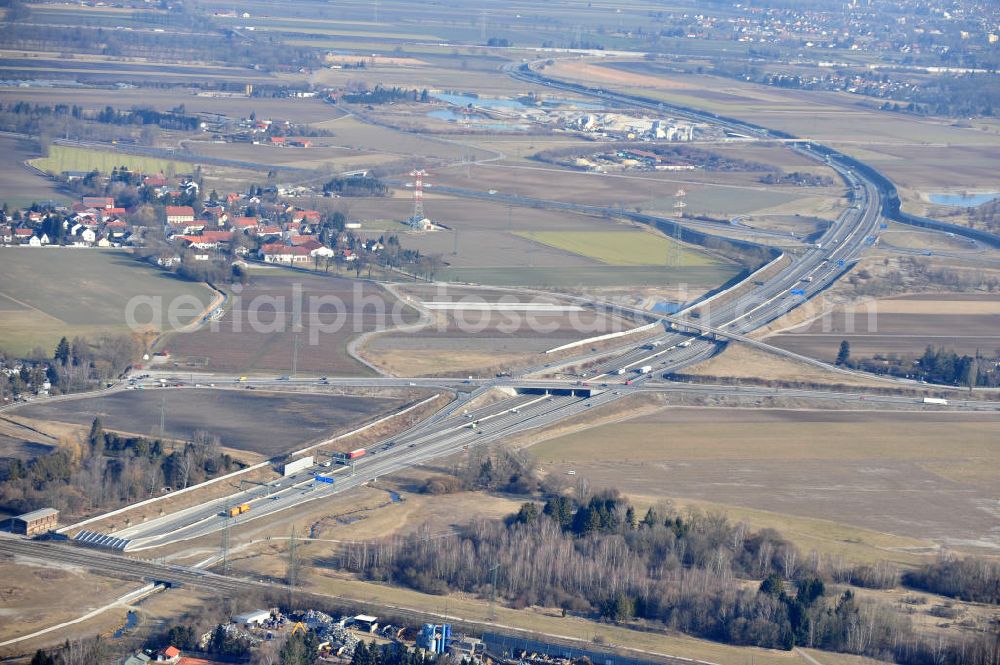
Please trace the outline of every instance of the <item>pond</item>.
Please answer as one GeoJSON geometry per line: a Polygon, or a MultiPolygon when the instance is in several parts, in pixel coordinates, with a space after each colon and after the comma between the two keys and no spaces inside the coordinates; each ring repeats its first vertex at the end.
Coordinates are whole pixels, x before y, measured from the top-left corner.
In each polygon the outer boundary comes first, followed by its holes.
{"type": "MultiPolygon", "coordinates": [[[[430,94],[432,97],[456,106],[466,107],[470,104],[484,108],[516,110],[521,110],[535,107],[523,103],[516,99],[510,99],[483,97],[467,94],[438,92],[430,94]]],[[[541,97],[540,102],[541,107],[549,109],[562,106],[571,106],[582,109],[592,110],[602,108],[601,105],[577,100],[561,98],[551,98],[541,97]]]]}
{"type": "Polygon", "coordinates": [[[139,616],[137,612],[129,611],[127,614],[126,623],[115,631],[113,635],[113,639],[120,639],[130,630],[138,625],[139,616]]]}
{"type": "Polygon", "coordinates": [[[976,207],[1000,197],[1000,192],[972,193],[945,193],[929,194],[928,197],[932,204],[960,207],[976,207]]]}
{"type": "Polygon", "coordinates": [[[486,108],[511,109],[522,109],[527,108],[520,102],[516,100],[495,98],[478,97],[471,95],[437,92],[430,95],[435,98],[453,105],[466,107],[470,104],[486,108]]]}

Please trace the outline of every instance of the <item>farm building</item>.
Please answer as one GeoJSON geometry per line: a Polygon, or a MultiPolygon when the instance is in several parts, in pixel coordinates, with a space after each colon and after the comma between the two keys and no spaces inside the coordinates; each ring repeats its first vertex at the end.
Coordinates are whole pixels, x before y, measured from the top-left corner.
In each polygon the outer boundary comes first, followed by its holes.
{"type": "Polygon", "coordinates": [[[12,532],[18,534],[31,536],[47,532],[55,527],[58,522],[58,511],[52,508],[44,508],[26,513],[13,518],[12,523],[12,532]]]}

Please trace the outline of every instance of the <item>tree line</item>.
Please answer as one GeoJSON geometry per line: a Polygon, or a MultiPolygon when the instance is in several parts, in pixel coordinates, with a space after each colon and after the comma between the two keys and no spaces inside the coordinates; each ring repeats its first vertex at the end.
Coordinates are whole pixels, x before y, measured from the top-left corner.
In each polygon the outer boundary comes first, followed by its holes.
{"type": "Polygon", "coordinates": [[[41,390],[47,381],[52,394],[86,391],[97,387],[105,382],[114,380],[123,373],[142,348],[133,336],[106,334],[91,340],[77,335],[70,341],[64,336],[50,355],[40,347],[35,347],[26,357],[20,358],[0,350],[0,369],[7,370],[0,373],[0,398],[11,397],[41,390]]]}
{"type": "Polygon", "coordinates": [[[407,89],[395,86],[391,87],[376,85],[374,89],[347,93],[340,98],[345,102],[359,104],[367,104],[376,105],[407,101],[426,103],[430,101],[429,92],[426,88],[420,91],[416,89],[407,89]]]}
{"type": "Polygon", "coordinates": [[[70,117],[77,120],[92,120],[99,123],[117,125],[157,125],[166,129],[193,131],[198,128],[200,121],[198,117],[186,114],[182,106],[170,111],[162,112],[150,108],[134,107],[128,110],[118,110],[109,105],[97,111],[89,111],[78,105],[61,104],[49,105],[33,104],[22,101],[13,103],[0,105],[0,112],[39,118],[47,118],[70,117]]]}
{"type": "Polygon", "coordinates": [[[944,555],[936,562],[904,574],[903,581],[907,586],[967,601],[1000,604],[1000,562],[974,557],[962,558],[944,555]]]}
{"type": "Polygon", "coordinates": [[[388,195],[388,187],[379,178],[367,175],[356,175],[345,177],[336,177],[324,184],[323,189],[324,194],[336,194],[340,196],[361,197],[383,197],[388,195]]]}
{"type": "Polygon", "coordinates": [[[693,513],[684,516],[669,510],[650,508],[639,518],[636,508],[612,490],[580,500],[564,495],[550,496],[544,504],[529,502],[505,520],[476,520],[449,537],[429,539],[414,535],[346,545],[333,565],[372,580],[391,582],[438,595],[458,591],[486,596],[494,594],[515,608],[541,605],[615,622],[638,620],[724,643],[784,649],[800,645],[915,664],[998,663],[996,637],[960,639],[944,644],[924,637],[913,628],[908,617],[886,604],[857,597],[851,590],[835,591],[830,587],[833,577],[817,556],[803,557],[797,548],[771,529],[752,531],[745,523],[731,524],[724,516],[693,513]],[[746,580],[763,580],[751,587],[746,580]]]}
{"type": "Polygon", "coordinates": [[[165,486],[180,490],[215,476],[243,468],[244,464],[221,452],[219,438],[204,432],[196,432],[189,441],[176,444],[158,438],[127,436],[105,431],[98,417],[93,422],[86,440],[80,445],[65,440],[59,449],[27,461],[15,458],[0,458],[0,507],[13,512],[23,512],[49,505],[78,516],[94,510],[106,510],[156,495],[165,486]]]}
{"type": "Polygon", "coordinates": [[[923,354],[914,362],[894,354],[887,356],[879,354],[870,359],[856,359],[851,356],[850,343],[846,340],[842,340],[834,364],[879,374],[884,374],[921,380],[931,383],[972,388],[977,387],[994,388],[1000,386],[1000,369],[997,365],[997,357],[989,358],[978,351],[974,356],[963,354],[941,347],[927,346],[923,354]]]}

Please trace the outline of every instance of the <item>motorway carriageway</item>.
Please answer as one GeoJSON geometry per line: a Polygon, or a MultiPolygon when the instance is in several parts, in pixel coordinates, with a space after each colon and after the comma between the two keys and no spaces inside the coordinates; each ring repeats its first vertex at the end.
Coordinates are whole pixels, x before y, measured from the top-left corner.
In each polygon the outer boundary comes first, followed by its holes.
{"type": "Polygon", "coordinates": [[[262,486],[255,486],[239,494],[215,500],[114,532],[113,536],[128,540],[125,551],[138,551],[211,533],[227,525],[235,526],[299,505],[376,481],[379,476],[426,462],[468,446],[481,444],[520,431],[546,425],[561,419],[567,411],[578,411],[589,408],[584,397],[560,396],[519,396],[486,408],[492,411],[479,417],[477,428],[472,427],[472,420],[461,419],[428,432],[424,426],[371,447],[367,455],[357,460],[353,466],[316,467],[262,486]],[[224,509],[240,503],[250,503],[251,510],[235,518],[222,517],[224,509]],[[315,482],[312,473],[320,473],[334,477],[334,484],[315,482]]]}

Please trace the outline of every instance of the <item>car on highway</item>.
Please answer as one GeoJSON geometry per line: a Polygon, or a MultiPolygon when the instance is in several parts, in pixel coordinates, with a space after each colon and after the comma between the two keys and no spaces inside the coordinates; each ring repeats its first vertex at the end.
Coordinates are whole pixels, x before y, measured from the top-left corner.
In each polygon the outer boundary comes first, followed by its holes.
{"type": "Polygon", "coordinates": [[[286,381],[290,380],[290,377],[286,375],[284,375],[277,378],[278,381],[286,381]]]}

